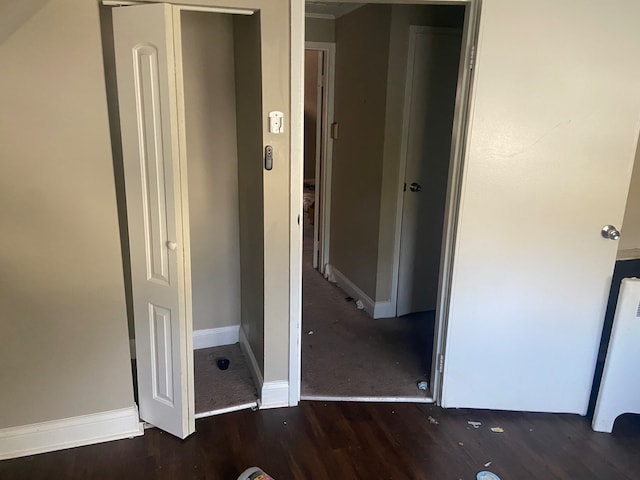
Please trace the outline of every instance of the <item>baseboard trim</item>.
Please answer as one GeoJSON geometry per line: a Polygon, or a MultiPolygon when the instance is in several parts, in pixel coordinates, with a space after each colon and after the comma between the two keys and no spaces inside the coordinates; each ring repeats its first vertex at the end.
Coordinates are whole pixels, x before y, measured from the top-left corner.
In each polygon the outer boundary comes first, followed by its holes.
{"type": "Polygon", "coordinates": [[[239,336],[240,328],[239,324],[234,326],[222,327],[217,328],[194,330],[193,333],[193,350],[234,344],[239,342],[239,336]]]}
{"type": "Polygon", "coordinates": [[[374,309],[374,313],[373,318],[375,319],[392,318],[396,316],[396,306],[390,301],[384,301],[380,302],[375,302],[374,309]]]}
{"type": "Polygon", "coordinates": [[[241,327],[239,330],[239,340],[241,348],[243,353],[247,359],[249,364],[248,366],[251,373],[253,379],[258,391],[261,393],[264,382],[263,376],[257,361],[244,331],[241,327]]]}
{"type": "Polygon", "coordinates": [[[7,428],[0,430],[0,460],[20,457],[93,444],[143,435],[143,427],[139,419],[137,405],[132,407],[34,424],[7,428]]]}
{"type": "Polygon", "coordinates": [[[289,381],[281,381],[265,382],[263,375],[244,331],[241,328],[239,334],[241,348],[249,364],[248,366],[260,395],[257,406],[261,409],[277,408],[289,406],[289,381]]]}
{"type": "Polygon", "coordinates": [[[262,397],[259,405],[261,409],[280,408],[289,406],[289,381],[274,381],[264,383],[262,390],[262,397]]]}
{"type": "Polygon", "coordinates": [[[331,275],[337,284],[350,296],[356,300],[360,300],[363,304],[364,310],[372,317],[374,317],[375,309],[375,302],[356,285],[334,266],[331,266],[330,271],[331,271],[331,275]]]}

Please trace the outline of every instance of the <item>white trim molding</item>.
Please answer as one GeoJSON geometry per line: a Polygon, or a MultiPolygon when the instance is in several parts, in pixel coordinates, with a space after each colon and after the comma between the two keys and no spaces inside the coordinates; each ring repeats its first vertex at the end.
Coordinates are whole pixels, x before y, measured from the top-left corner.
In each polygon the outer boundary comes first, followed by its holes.
{"type": "Polygon", "coordinates": [[[63,419],[7,428],[0,430],[0,460],[25,456],[82,446],[143,435],[143,426],[139,419],[137,405],[131,407],[63,419]]]}
{"type": "Polygon", "coordinates": [[[392,301],[387,300],[376,302],[367,295],[356,285],[334,266],[328,265],[327,271],[329,272],[329,281],[336,283],[350,296],[357,300],[361,301],[366,312],[374,319],[389,318],[395,317],[395,305],[392,301]]]}
{"type": "Polygon", "coordinates": [[[253,379],[258,391],[261,392],[264,381],[262,373],[255,356],[252,350],[248,340],[244,331],[240,327],[239,334],[239,339],[241,348],[243,353],[248,361],[248,366],[253,379]]]}
{"type": "Polygon", "coordinates": [[[240,325],[235,325],[233,326],[221,327],[217,328],[194,330],[193,333],[193,349],[196,350],[206,348],[229,345],[232,345],[239,342],[240,325]]]}
{"type": "Polygon", "coordinates": [[[289,406],[289,381],[274,381],[272,382],[265,382],[262,387],[262,392],[261,399],[259,402],[259,409],[265,409],[285,407],[289,406]]]}
{"type": "Polygon", "coordinates": [[[263,409],[285,407],[290,406],[289,387],[289,380],[265,382],[261,371],[244,331],[240,328],[240,344],[243,352],[249,363],[249,369],[258,391],[260,392],[260,398],[258,401],[258,408],[263,409]]]}
{"type": "Polygon", "coordinates": [[[357,402],[368,402],[391,403],[434,403],[434,399],[430,396],[420,397],[396,396],[382,396],[378,397],[374,396],[342,396],[320,395],[302,395],[300,400],[317,401],[334,401],[357,402]]]}
{"type": "Polygon", "coordinates": [[[360,300],[362,303],[365,311],[372,317],[374,317],[375,309],[375,302],[356,285],[334,266],[332,265],[330,269],[331,273],[331,277],[330,281],[334,281],[350,296],[356,300],[360,300]]]}

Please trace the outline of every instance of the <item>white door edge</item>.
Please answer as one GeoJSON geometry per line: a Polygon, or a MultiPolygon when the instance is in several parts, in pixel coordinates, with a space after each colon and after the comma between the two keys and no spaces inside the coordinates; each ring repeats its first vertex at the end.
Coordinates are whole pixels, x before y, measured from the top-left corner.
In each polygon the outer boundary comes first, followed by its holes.
{"type": "Polygon", "coordinates": [[[465,10],[465,17],[462,35],[462,47],[458,77],[458,97],[454,113],[451,156],[441,254],[440,275],[438,289],[432,361],[431,392],[437,406],[442,406],[443,374],[438,367],[442,358],[442,363],[446,362],[446,337],[449,315],[452,276],[461,189],[462,176],[466,151],[466,135],[472,97],[472,89],[473,71],[471,66],[478,38],[480,7],[480,0],[470,0],[465,10]]]}

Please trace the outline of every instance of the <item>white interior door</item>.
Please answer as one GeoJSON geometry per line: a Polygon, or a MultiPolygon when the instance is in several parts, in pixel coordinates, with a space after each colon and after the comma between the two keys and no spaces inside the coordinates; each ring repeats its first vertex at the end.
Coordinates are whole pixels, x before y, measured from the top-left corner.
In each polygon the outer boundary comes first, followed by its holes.
{"type": "Polygon", "coordinates": [[[640,57],[639,2],[562,2],[531,0],[483,0],[463,178],[447,330],[442,397],[443,406],[586,414],[618,243],[601,235],[603,224],[621,225],[638,134],[640,115],[640,62],[632,60],[640,57]]]}
{"type": "Polygon", "coordinates": [[[461,44],[461,31],[412,26],[410,32],[405,105],[405,119],[404,138],[406,161],[404,184],[398,280],[397,316],[415,312],[435,310],[438,288],[440,259],[451,145],[451,140],[461,44]]]}
{"type": "Polygon", "coordinates": [[[180,48],[179,13],[166,4],[113,8],[113,20],[118,92],[124,165],[133,293],[140,416],[144,420],[182,439],[194,431],[193,373],[191,339],[190,292],[186,273],[189,269],[189,244],[183,233],[188,230],[182,213],[183,203],[179,138],[183,138],[179,107],[181,82],[180,48]]]}

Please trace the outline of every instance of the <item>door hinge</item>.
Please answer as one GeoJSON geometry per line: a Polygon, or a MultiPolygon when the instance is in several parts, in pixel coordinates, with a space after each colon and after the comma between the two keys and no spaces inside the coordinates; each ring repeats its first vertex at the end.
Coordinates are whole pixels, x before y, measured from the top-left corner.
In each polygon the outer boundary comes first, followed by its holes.
{"type": "Polygon", "coordinates": [[[444,354],[440,354],[439,357],[438,366],[438,370],[440,374],[443,374],[444,370],[444,354]]]}
{"type": "Polygon", "coordinates": [[[473,45],[471,48],[469,59],[469,69],[472,71],[475,65],[476,51],[476,45],[473,45]]]}

